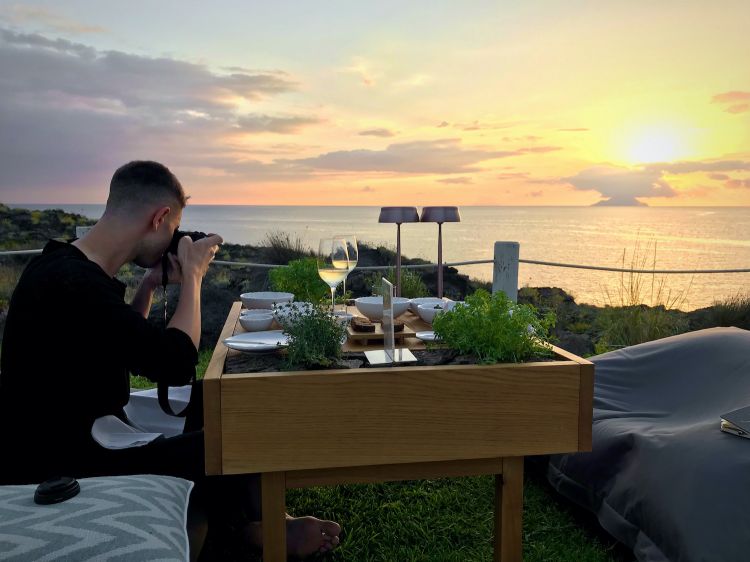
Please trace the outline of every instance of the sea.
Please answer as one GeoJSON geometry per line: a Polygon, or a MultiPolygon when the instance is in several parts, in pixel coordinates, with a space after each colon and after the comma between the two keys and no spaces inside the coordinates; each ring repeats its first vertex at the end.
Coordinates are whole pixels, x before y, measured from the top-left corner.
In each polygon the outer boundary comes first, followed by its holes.
{"type": "MultiPolygon", "coordinates": [[[[750,269],[750,207],[542,207],[460,207],[461,222],[443,224],[443,258],[445,262],[492,260],[495,241],[519,241],[521,259],[580,265],[645,269],[684,270],[750,269]]],[[[228,243],[261,244],[270,232],[289,233],[311,248],[316,248],[320,238],[340,234],[355,234],[359,241],[396,248],[396,225],[378,223],[379,207],[240,206],[188,205],[183,214],[181,229],[220,233],[228,243]]],[[[629,303],[631,296],[623,297],[621,293],[636,293],[638,300],[646,304],[668,304],[683,310],[701,308],[722,300],[750,292],[750,273],[692,274],[646,274],[636,275],[527,264],[519,267],[519,286],[539,287],[552,286],[563,288],[578,301],[598,305],[629,303]]],[[[402,224],[402,255],[436,261],[438,226],[433,223],[402,224]]],[[[97,220],[103,212],[103,205],[19,205],[12,206],[35,209],[58,208],[97,220]]],[[[492,264],[458,266],[460,272],[482,280],[492,280],[492,264]]]]}

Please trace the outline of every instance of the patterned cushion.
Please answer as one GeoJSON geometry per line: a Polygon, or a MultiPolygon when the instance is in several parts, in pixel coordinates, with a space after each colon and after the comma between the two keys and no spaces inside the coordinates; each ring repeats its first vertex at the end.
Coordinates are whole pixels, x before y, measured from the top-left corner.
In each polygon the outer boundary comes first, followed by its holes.
{"type": "Polygon", "coordinates": [[[101,477],[79,479],[80,493],[72,499],[54,505],[36,505],[33,500],[36,485],[16,486],[0,486],[0,559],[18,561],[40,560],[95,561],[115,560],[188,561],[189,551],[186,524],[188,498],[193,485],[190,481],[167,476],[139,475],[135,476],[101,477]]]}

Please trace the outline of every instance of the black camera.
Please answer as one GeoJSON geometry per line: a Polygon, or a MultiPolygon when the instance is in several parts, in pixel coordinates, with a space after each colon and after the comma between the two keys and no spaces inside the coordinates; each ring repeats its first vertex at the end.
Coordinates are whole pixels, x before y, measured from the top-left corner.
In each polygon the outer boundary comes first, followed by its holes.
{"type": "Polygon", "coordinates": [[[168,280],[168,272],[170,265],[168,255],[169,254],[177,255],[179,242],[182,237],[186,236],[190,237],[193,242],[208,237],[206,233],[195,231],[184,231],[176,230],[173,235],[172,239],[167,249],[162,257],[162,285],[166,287],[168,280]]]}

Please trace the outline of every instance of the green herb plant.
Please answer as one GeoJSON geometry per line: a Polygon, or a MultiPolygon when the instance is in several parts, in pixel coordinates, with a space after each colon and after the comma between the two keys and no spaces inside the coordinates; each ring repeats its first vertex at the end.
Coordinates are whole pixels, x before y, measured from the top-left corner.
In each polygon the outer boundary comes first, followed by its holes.
{"type": "Polygon", "coordinates": [[[438,314],[433,321],[433,328],[437,337],[446,345],[460,354],[474,355],[480,363],[521,362],[533,357],[551,356],[551,345],[547,342],[549,331],[555,324],[555,315],[551,311],[541,316],[532,305],[514,303],[501,290],[492,295],[483,289],[478,289],[475,293],[467,297],[465,304],[457,304],[452,309],[438,314]]]}
{"type": "Polygon", "coordinates": [[[330,289],[319,277],[317,269],[317,263],[315,258],[303,258],[290,261],[287,266],[272,269],[268,272],[272,290],[292,293],[298,301],[318,303],[326,299],[330,299],[330,289]]]}
{"type": "Polygon", "coordinates": [[[346,333],[346,326],[329,313],[327,308],[315,303],[311,308],[303,312],[296,309],[291,309],[289,314],[283,323],[285,331],[289,337],[285,363],[285,368],[290,370],[299,369],[315,369],[333,367],[341,357],[342,353],[341,345],[346,333]]]}

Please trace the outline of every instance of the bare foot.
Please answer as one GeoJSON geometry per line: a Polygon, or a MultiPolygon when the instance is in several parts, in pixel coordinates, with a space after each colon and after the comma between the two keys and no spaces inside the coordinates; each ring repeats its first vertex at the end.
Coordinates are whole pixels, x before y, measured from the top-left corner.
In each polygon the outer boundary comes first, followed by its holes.
{"type": "MultiPolygon", "coordinates": [[[[289,557],[304,558],[316,553],[325,553],[335,548],[340,542],[339,536],[341,532],[341,528],[339,524],[332,521],[325,521],[310,516],[295,518],[287,515],[287,553],[289,557]]],[[[260,522],[253,522],[246,527],[246,535],[252,544],[256,546],[262,546],[262,528],[260,522]]]]}
{"type": "Polygon", "coordinates": [[[324,553],[330,551],[339,544],[341,529],[340,525],[332,521],[324,521],[310,516],[295,518],[287,516],[287,552],[289,556],[304,558],[317,552],[324,553]]]}

